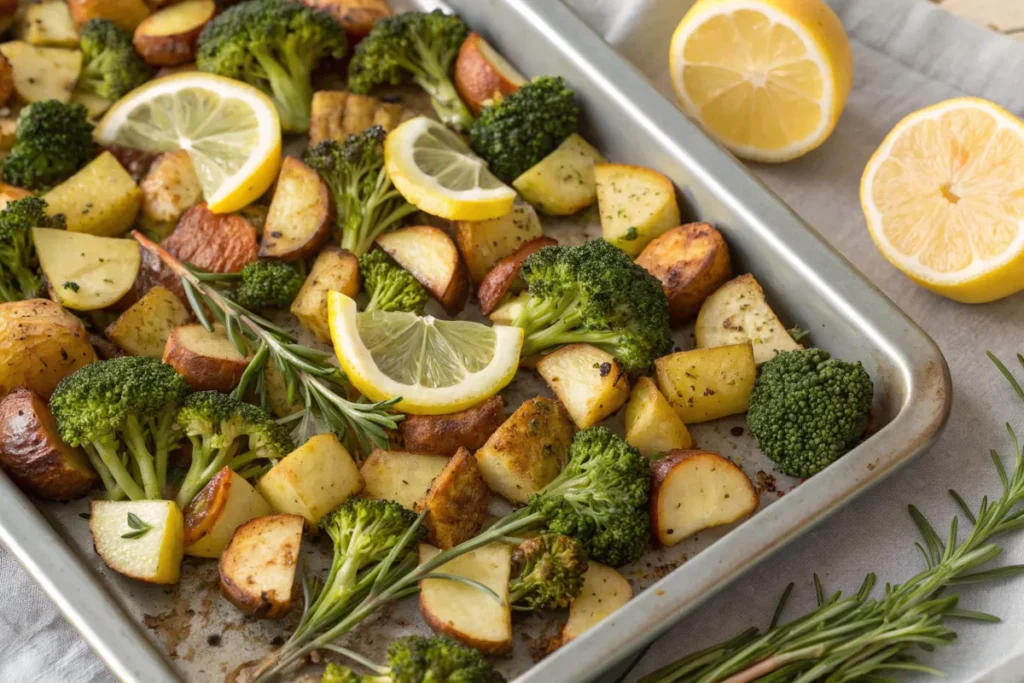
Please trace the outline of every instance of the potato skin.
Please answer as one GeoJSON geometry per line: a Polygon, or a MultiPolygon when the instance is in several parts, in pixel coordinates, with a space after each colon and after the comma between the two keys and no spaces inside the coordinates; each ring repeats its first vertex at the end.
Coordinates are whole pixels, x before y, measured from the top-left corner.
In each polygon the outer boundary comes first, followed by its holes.
{"type": "Polygon", "coordinates": [[[370,32],[378,19],[394,14],[386,0],[303,0],[304,4],[312,8],[330,15],[345,31],[353,41],[363,38],[370,32]]]}
{"type": "Polygon", "coordinates": [[[506,75],[502,74],[486,57],[479,44],[487,42],[475,31],[463,42],[453,68],[453,80],[459,94],[475,116],[479,116],[487,102],[502,96],[507,96],[517,91],[520,86],[506,75]]]}
{"type": "Polygon", "coordinates": [[[89,465],[86,456],[80,449],[71,447],[61,438],[54,418],[47,405],[37,394],[22,386],[7,395],[0,403],[0,465],[22,489],[33,495],[49,500],[66,501],[81,497],[99,484],[99,478],[89,465]]]}
{"type": "Polygon", "coordinates": [[[151,11],[142,0],[68,0],[69,7],[75,21],[79,27],[92,18],[100,18],[107,19],[113,22],[120,28],[130,34],[151,11]]]}
{"type": "Polygon", "coordinates": [[[236,214],[214,214],[204,201],[191,208],[183,215],[173,233],[162,242],[161,246],[178,259],[210,272],[222,273],[239,272],[246,265],[258,259],[258,247],[255,229],[246,219],[236,214]]]}
{"type": "Polygon", "coordinates": [[[558,241],[553,238],[542,236],[525,243],[510,255],[500,259],[482,281],[478,290],[478,297],[482,314],[488,316],[498,307],[519,276],[523,263],[531,254],[544,247],[558,245],[558,241]]]}
{"type": "Polygon", "coordinates": [[[479,532],[485,520],[489,496],[489,490],[481,474],[475,458],[469,450],[461,447],[432,483],[425,497],[415,505],[415,512],[426,512],[424,523],[431,543],[443,549],[449,549],[471,538],[479,532]]]}
{"type": "Polygon", "coordinates": [[[0,55],[0,105],[6,104],[10,99],[14,91],[14,77],[13,68],[9,61],[2,55],[0,55]]]}
{"type": "Polygon", "coordinates": [[[165,237],[173,230],[184,213],[189,209],[202,201],[202,189],[188,153],[184,150],[176,150],[162,154],[153,161],[139,184],[142,194],[142,203],[138,219],[139,226],[153,235],[165,237]]]}
{"type": "Polygon", "coordinates": [[[493,396],[477,405],[460,412],[444,415],[409,415],[399,425],[399,434],[404,449],[410,452],[449,456],[455,455],[460,449],[465,448],[474,451],[483,446],[504,420],[504,402],[502,396],[493,396]]]}
{"type": "Polygon", "coordinates": [[[199,1],[187,6],[191,11],[190,16],[195,22],[191,27],[177,33],[160,35],[152,33],[154,29],[158,30],[168,14],[173,13],[180,15],[185,7],[173,8],[163,8],[143,19],[134,31],[133,44],[136,50],[148,64],[155,66],[176,66],[194,61],[198,38],[204,27],[216,14],[216,4],[211,0],[199,1]]]}
{"type": "MultiPolygon", "coordinates": [[[[194,335],[198,334],[204,337],[209,333],[198,323],[176,327],[168,337],[163,353],[162,360],[181,374],[192,389],[197,391],[208,390],[229,393],[237,386],[251,358],[244,358],[239,354],[232,358],[209,355],[201,348],[195,348],[194,335]]],[[[222,328],[216,329],[221,335],[225,334],[222,328]]]]}

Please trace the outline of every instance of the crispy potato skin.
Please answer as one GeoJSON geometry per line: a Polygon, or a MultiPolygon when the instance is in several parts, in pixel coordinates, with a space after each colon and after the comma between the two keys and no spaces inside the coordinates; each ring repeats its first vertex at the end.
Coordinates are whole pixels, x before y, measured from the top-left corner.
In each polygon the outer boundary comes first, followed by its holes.
{"type": "Polygon", "coordinates": [[[254,519],[238,527],[220,559],[219,570],[221,593],[245,614],[256,618],[275,619],[285,616],[291,610],[291,591],[280,595],[276,590],[256,592],[265,572],[274,574],[291,572],[293,579],[301,544],[302,519],[299,515],[276,514],[254,519]]]}
{"type": "Polygon", "coordinates": [[[519,276],[523,263],[531,254],[544,247],[558,245],[558,241],[550,237],[542,236],[525,243],[510,255],[498,261],[492,270],[483,279],[478,290],[478,297],[482,314],[488,316],[498,307],[516,280],[519,276]]]}
{"type": "Polygon", "coordinates": [[[670,230],[651,241],[639,255],[635,262],[660,280],[669,302],[670,314],[673,325],[685,322],[695,317],[706,298],[731,277],[731,267],[729,251],[722,234],[707,222],[686,224],[670,230]]]}
{"type": "MultiPolygon", "coordinates": [[[[145,295],[148,291],[157,286],[165,287],[179,298],[182,302],[187,304],[187,299],[180,278],[174,273],[153,253],[140,247],[142,257],[139,272],[132,290],[126,297],[132,297],[123,308],[126,308],[145,295]]],[[[118,301],[119,306],[123,303],[118,301]]]]}
{"type": "Polygon", "coordinates": [[[6,104],[10,99],[14,92],[14,77],[13,68],[9,61],[0,54],[0,105],[6,104]]]}
{"type": "Polygon", "coordinates": [[[46,403],[31,390],[19,386],[0,402],[0,464],[22,490],[48,500],[67,501],[83,496],[99,483],[99,478],[89,465],[85,454],[79,449],[73,448],[61,439],[55,420],[46,403]]]}
{"type": "Polygon", "coordinates": [[[246,219],[236,214],[215,214],[209,210],[206,203],[202,202],[188,210],[182,217],[174,231],[161,245],[177,258],[209,272],[224,273],[241,271],[244,266],[256,260],[259,255],[255,229],[246,219]]]}
{"type": "Polygon", "coordinates": [[[141,227],[156,235],[163,236],[171,232],[186,211],[202,201],[202,189],[188,153],[184,150],[176,150],[162,154],[153,161],[139,185],[142,192],[142,203],[138,219],[141,227]]]}
{"type": "Polygon", "coordinates": [[[100,149],[110,152],[131,176],[136,183],[140,183],[144,179],[153,163],[162,155],[157,153],[149,152],[113,143],[100,149]]]}
{"type": "Polygon", "coordinates": [[[504,421],[504,402],[502,396],[493,396],[475,406],[460,412],[444,415],[409,415],[399,425],[399,435],[405,449],[411,452],[450,456],[454,455],[461,449],[468,449],[474,451],[483,446],[494,432],[504,421]]]}
{"type": "Polygon", "coordinates": [[[230,393],[237,385],[250,360],[236,353],[232,358],[209,355],[201,348],[192,348],[196,345],[190,338],[193,334],[204,335],[209,334],[199,323],[179,326],[173,330],[167,340],[164,350],[162,360],[181,374],[192,389],[197,391],[208,390],[230,393]]]}
{"type": "Polygon", "coordinates": [[[330,15],[346,32],[353,41],[357,41],[368,34],[378,19],[394,15],[386,0],[303,0],[307,6],[330,15]]]}
{"type": "Polygon", "coordinates": [[[135,29],[133,40],[134,47],[147,63],[154,66],[176,66],[194,61],[197,41],[203,28],[216,14],[216,4],[211,0],[186,0],[189,4],[182,2],[167,8],[163,8],[143,19],[135,29]],[[172,34],[161,33],[162,27],[171,15],[181,15],[187,11],[194,24],[189,27],[172,34]]]}
{"type": "Polygon", "coordinates": [[[474,32],[463,42],[455,62],[453,78],[457,91],[475,116],[479,116],[487,102],[502,96],[510,95],[518,90],[519,85],[506,75],[501,73],[498,68],[487,59],[486,54],[481,50],[480,43],[487,43],[480,35],[474,32]]]}
{"type": "Polygon", "coordinates": [[[433,482],[426,496],[414,506],[417,512],[427,511],[424,522],[431,543],[443,549],[449,549],[471,538],[479,532],[485,520],[489,496],[489,490],[481,474],[475,458],[467,448],[460,448],[433,482]]]}
{"type": "Polygon", "coordinates": [[[463,310],[468,299],[470,284],[468,270],[452,240],[446,232],[434,226],[420,225],[402,228],[380,235],[375,243],[400,265],[411,273],[442,306],[449,315],[456,316],[463,310]]]}
{"type": "Polygon", "coordinates": [[[79,27],[90,19],[95,18],[101,18],[110,20],[128,33],[132,33],[139,24],[151,12],[142,0],[68,0],[69,5],[72,15],[79,27]]]}

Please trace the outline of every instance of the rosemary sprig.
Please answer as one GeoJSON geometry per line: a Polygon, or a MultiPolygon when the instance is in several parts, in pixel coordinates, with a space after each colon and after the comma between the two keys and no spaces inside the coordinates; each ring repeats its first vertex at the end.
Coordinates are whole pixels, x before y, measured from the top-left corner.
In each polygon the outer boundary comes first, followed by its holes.
{"type": "MultiPolygon", "coordinates": [[[[640,683],[807,683],[818,681],[833,683],[886,679],[882,672],[912,671],[940,675],[938,671],[915,661],[914,652],[918,647],[926,650],[951,643],[957,635],[945,623],[954,618],[998,622],[994,615],[958,609],[958,596],[946,592],[952,586],[1014,577],[1024,573],[1024,564],[985,570],[981,568],[1001,554],[1002,549],[991,541],[1000,534],[1024,528],[1024,509],[1018,506],[1024,499],[1024,452],[1010,424],[1006,425],[1014,455],[1012,470],[1008,473],[997,451],[991,451],[992,460],[1001,481],[1002,491],[993,503],[986,496],[974,512],[954,490],[949,492],[972,526],[963,542],[959,542],[959,519],[955,516],[944,539],[913,504],[908,509],[923,539],[916,545],[924,557],[925,569],[902,585],[886,585],[881,597],[870,597],[877,577],[870,573],[856,594],[845,597],[839,592],[827,598],[816,576],[819,608],[779,627],[772,624],[764,634],[751,629],[733,639],[686,657],[642,678],[640,683]]],[[[1023,401],[1024,389],[1000,360],[991,353],[987,354],[1023,401]]],[[[1018,361],[1024,368],[1024,356],[1017,354],[1018,361]]]]}
{"type": "Polygon", "coordinates": [[[397,397],[376,403],[348,400],[350,385],[341,370],[330,362],[331,354],[299,344],[286,330],[241,306],[223,294],[214,283],[224,279],[221,275],[201,272],[183,263],[139,232],[133,231],[131,236],[180,277],[186,297],[198,321],[211,332],[214,320],[224,326],[228,338],[241,354],[252,358],[233,394],[237,398],[244,398],[252,388],[265,408],[268,402],[263,374],[268,362],[273,362],[285,379],[289,402],[302,398],[304,410],[293,416],[295,440],[300,444],[319,432],[333,431],[348,445],[366,453],[374,447],[388,448],[388,430],[395,429],[404,416],[388,412],[401,399],[397,397]]]}

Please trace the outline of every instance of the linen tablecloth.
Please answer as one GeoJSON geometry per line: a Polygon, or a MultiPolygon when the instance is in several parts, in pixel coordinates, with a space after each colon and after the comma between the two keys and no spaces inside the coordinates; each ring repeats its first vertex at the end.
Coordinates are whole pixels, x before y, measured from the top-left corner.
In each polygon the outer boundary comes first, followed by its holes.
{"type": "MultiPolygon", "coordinates": [[[[753,171],[835,246],[935,339],[948,360],[954,383],[952,415],[941,440],[925,454],[726,589],[657,641],[635,669],[629,681],[683,654],[755,625],[765,626],[786,583],[799,582],[790,606],[791,616],[812,604],[811,574],[817,572],[829,590],[855,590],[867,572],[877,572],[881,581],[903,581],[920,569],[921,560],[912,545],[917,533],[906,512],[906,504],[915,503],[941,528],[956,511],[946,492],[953,485],[975,506],[983,494],[996,494],[998,482],[988,459],[989,448],[1009,450],[1003,424],[1009,420],[1024,433],[1024,409],[983,354],[987,349],[1008,360],[1024,348],[1024,294],[978,307],[946,301],[913,285],[879,255],[867,234],[858,199],[859,179],[870,155],[895,123],[912,110],[955,96],[972,95],[994,100],[1019,115],[1024,114],[1024,45],[951,16],[924,0],[829,0],[851,36],[856,68],[855,85],[836,131],[821,148],[799,160],[780,166],[752,166],[753,171]]],[[[6,551],[0,551],[0,681],[7,683],[105,683],[114,679],[6,551]]],[[[964,607],[992,612],[1004,618],[1002,625],[957,624],[957,643],[926,657],[928,663],[946,671],[948,681],[1024,681],[1024,662],[1012,661],[1024,644],[1024,584],[1020,581],[962,589],[964,607]]],[[[671,97],[666,70],[668,37],[692,0],[568,0],[574,9],[671,97]]],[[[1024,533],[1004,540],[1006,562],[1024,563],[1024,533]]]]}

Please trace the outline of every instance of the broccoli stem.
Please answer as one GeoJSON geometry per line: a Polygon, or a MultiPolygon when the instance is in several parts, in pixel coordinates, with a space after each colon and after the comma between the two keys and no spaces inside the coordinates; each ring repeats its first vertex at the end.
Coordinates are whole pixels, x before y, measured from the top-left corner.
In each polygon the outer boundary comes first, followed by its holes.
{"type": "Polygon", "coordinates": [[[161,496],[165,496],[167,491],[167,472],[169,456],[173,435],[175,416],[174,411],[166,410],[156,420],[152,420],[151,431],[155,441],[155,453],[156,473],[161,496]]]}
{"type": "Polygon", "coordinates": [[[150,452],[146,443],[145,433],[136,415],[129,414],[126,420],[125,426],[126,444],[134,459],[145,491],[145,499],[158,499],[163,498],[154,462],[154,457],[150,452]]]}
{"type": "Polygon", "coordinates": [[[367,253],[372,247],[377,237],[408,215],[416,211],[416,207],[403,200],[400,206],[383,217],[378,215],[379,208],[386,205],[393,200],[401,197],[400,193],[392,187],[386,169],[382,167],[379,172],[374,191],[361,211],[348,211],[345,216],[360,216],[359,222],[351,225],[346,224],[342,237],[341,246],[357,256],[367,253]],[[383,188],[391,186],[391,189],[385,192],[383,188]]]}
{"type": "Polygon", "coordinates": [[[135,481],[125,465],[121,460],[115,448],[100,441],[96,441],[91,443],[99,457],[122,492],[131,500],[146,500],[146,493],[135,481]]]}
{"type": "MultiPolygon", "coordinates": [[[[253,54],[266,72],[273,98],[281,120],[282,128],[287,132],[305,132],[309,126],[311,101],[313,96],[309,67],[302,65],[300,73],[293,73],[279,63],[267,50],[253,50],[253,54]]],[[[296,64],[290,64],[294,68],[296,64]]]]}
{"type": "Polygon", "coordinates": [[[218,471],[227,464],[236,447],[235,442],[224,448],[211,448],[204,443],[201,437],[195,436],[189,436],[193,447],[192,462],[178,493],[177,500],[178,505],[183,509],[188,505],[218,471]]]}
{"type": "Polygon", "coordinates": [[[117,484],[108,468],[91,443],[83,444],[83,448],[86,452],[91,464],[100,477],[107,492],[107,500],[119,500],[124,498],[124,492],[117,484]]]}
{"type": "Polygon", "coordinates": [[[435,51],[423,41],[421,37],[414,33],[412,38],[422,63],[422,69],[413,64],[405,66],[413,75],[415,82],[431,96],[433,106],[440,119],[447,125],[461,132],[468,132],[473,123],[474,118],[459,96],[448,74],[447,64],[443,64],[437,58],[435,51]]]}

